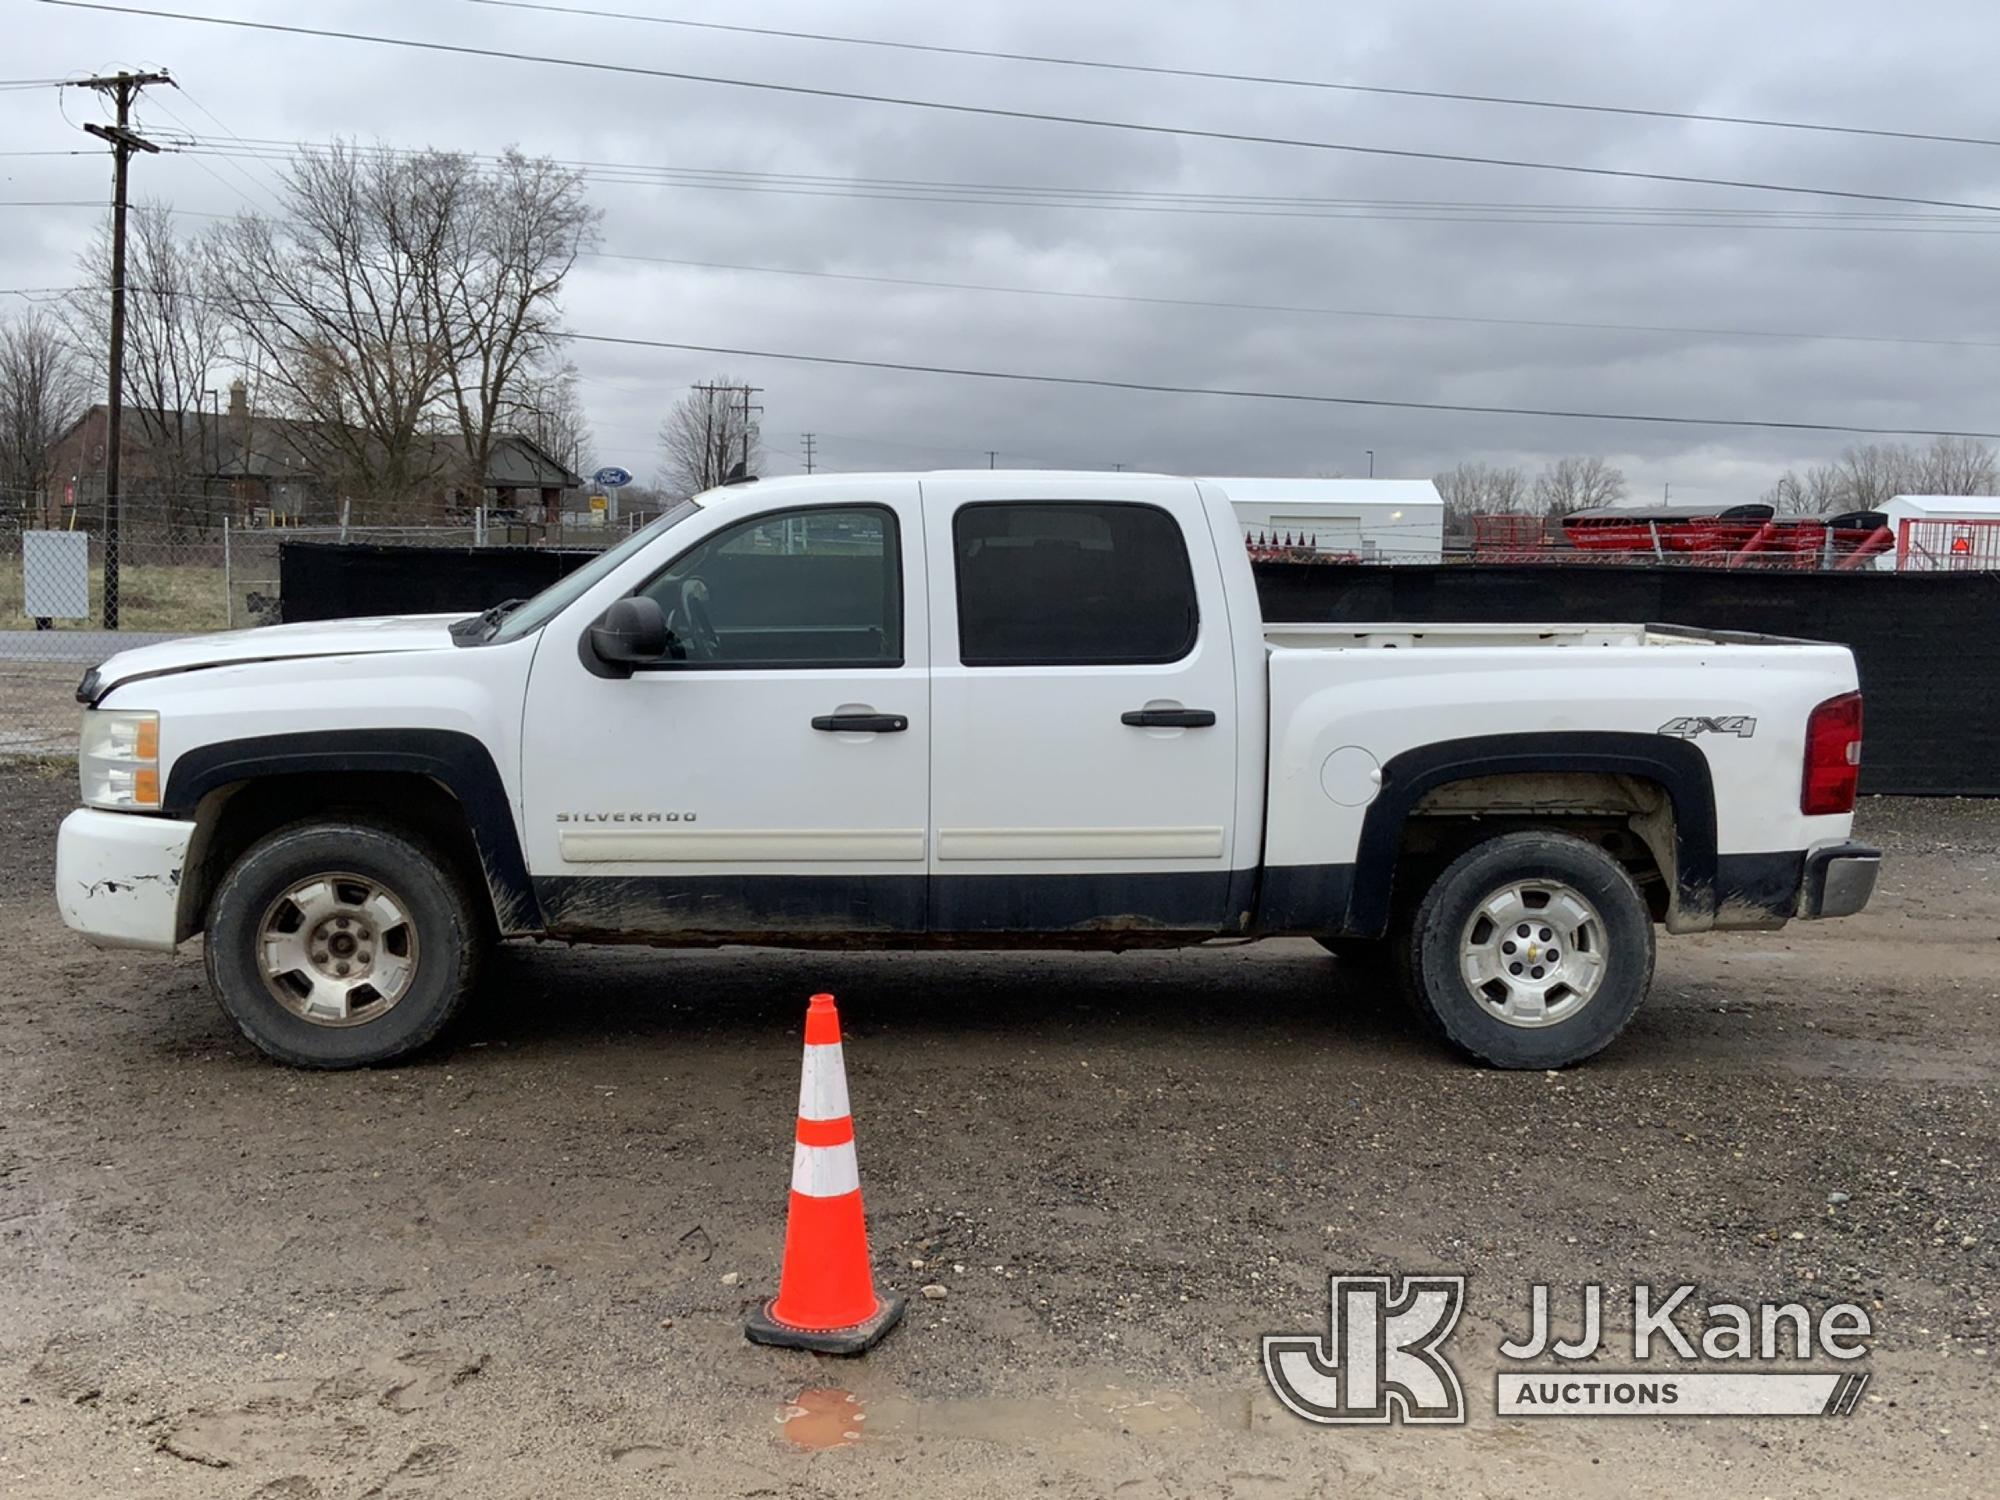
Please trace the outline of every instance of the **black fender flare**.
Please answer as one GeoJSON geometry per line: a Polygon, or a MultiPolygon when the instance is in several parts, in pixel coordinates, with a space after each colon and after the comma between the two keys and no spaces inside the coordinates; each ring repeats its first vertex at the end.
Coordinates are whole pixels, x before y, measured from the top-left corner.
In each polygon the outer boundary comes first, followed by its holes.
{"type": "Polygon", "coordinates": [[[191,821],[203,797],[227,786],[285,776],[360,772],[420,774],[441,784],[462,807],[502,932],[536,931],[542,923],[511,805],[496,764],[486,746],[471,734],[435,728],[337,730],[252,737],[211,743],[185,751],[171,764],[161,810],[167,816],[191,821]]]}
{"type": "Polygon", "coordinates": [[[1393,880],[1405,824],[1424,795],[1449,783],[1491,775],[1579,772],[1620,774],[1655,782],[1664,789],[1674,812],[1676,898],[1682,911],[1691,915],[1714,912],[1718,881],[1717,824],[1712,776],[1704,753],[1685,741],[1649,733],[1598,731],[1547,732],[1482,736],[1433,743],[1402,752],[1383,764],[1381,789],[1365,814],[1342,931],[1377,937],[1388,927],[1393,880]]]}

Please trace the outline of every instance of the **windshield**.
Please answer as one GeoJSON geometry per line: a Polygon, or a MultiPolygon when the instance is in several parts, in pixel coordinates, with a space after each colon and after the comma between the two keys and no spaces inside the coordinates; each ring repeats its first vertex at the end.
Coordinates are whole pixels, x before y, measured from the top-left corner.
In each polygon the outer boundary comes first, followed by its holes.
{"type": "Polygon", "coordinates": [[[496,642],[517,639],[540,628],[624,562],[667,531],[700,509],[692,500],[682,500],[658,518],[506,614],[487,641],[496,642]]]}

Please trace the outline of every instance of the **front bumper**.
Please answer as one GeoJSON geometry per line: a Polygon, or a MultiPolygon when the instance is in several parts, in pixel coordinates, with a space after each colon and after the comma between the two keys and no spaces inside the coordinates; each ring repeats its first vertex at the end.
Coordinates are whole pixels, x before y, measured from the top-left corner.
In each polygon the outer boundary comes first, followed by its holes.
{"type": "Polygon", "coordinates": [[[56,880],[58,904],[65,923],[98,947],[172,951],[176,948],[180,891],[186,855],[196,824],[146,815],[85,809],[72,812],[61,826],[57,843],[56,880]]]}
{"type": "Polygon", "coordinates": [[[1799,916],[1806,918],[1833,918],[1856,914],[1866,906],[1874,891],[1881,860],[1880,850],[1854,842],[1817,848],[1807,855],[1799,904],[1799,916]]]}

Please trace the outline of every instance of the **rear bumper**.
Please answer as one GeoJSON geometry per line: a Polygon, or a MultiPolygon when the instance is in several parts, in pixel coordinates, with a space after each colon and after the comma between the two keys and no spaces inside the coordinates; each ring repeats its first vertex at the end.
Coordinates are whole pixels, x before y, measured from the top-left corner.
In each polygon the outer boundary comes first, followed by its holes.
{"type": "Polygon", "coordinates": [[[180,889],[186,854],[196,824],[153,816],[79,809],[66,818],[59,832],[56,861],[57,902],[65,923],[96,946],[172,952],[176,946],[180,889]]]}
{"type": "Polygon", "coordinates": [[[1880,850],[1853,842],[1814,849],[1806,858],[1797,915],[1810,919],[1849,916],[1863,910],[1873,894],[1881,861],[1880,850]]]}

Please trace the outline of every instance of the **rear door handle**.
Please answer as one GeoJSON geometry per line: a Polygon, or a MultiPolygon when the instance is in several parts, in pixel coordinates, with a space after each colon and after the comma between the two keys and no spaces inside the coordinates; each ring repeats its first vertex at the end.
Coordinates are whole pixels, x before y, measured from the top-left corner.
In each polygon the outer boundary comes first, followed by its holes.
{"type": "Polygon", "coordinates": [[[1125,725],[1135,727],[1161,727],[1184,728],[1211,727],[1217,723],[1215,711],[1187,709],[1151,709],[1124,712],[1120,721],[1125,725]]]}
{"type": "Polygon", "coordinates": [[[815,731],[838,732],[894,733],[906,731],[910,725],[907,717],[901,715],[857,713],[816,716],[810,722],[815,731]]]}

